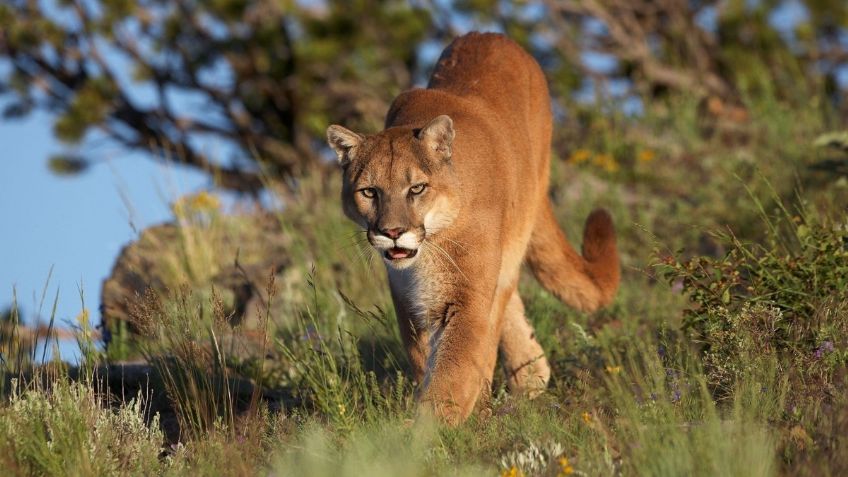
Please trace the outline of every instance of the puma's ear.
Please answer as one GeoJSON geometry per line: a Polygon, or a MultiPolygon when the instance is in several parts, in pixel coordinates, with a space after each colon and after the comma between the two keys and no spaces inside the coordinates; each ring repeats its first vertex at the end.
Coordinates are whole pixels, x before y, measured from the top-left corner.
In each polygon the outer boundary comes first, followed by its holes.
{"type": "Polygon", "coordinates": [[[352,150],[361,144],[363,137],[339,125],[330,125],[327,130],[327,140],[329,145],[337,154],[339,163],[343,166],[350,162],[352,150]]]}
{"type": "Polygon", "coordinates": [[[418,138],[424,145],[440,154],[445,161],[451,159],[451,147],[455,134],[453,126],[453,122],[449,116],[445,115],[440,115],[432,120],[418,132],[418,138]]]}

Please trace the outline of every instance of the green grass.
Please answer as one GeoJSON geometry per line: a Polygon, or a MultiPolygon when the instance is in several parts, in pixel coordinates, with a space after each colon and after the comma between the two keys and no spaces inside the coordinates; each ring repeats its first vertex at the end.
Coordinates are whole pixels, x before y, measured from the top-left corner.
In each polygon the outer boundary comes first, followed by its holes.
{"type": "Polygon", "coordinates": [[[497,371],[492,394],[469,421],[453,429],[419,419],[382,267],[342,214],[338,203],[338,179],[303,178],[301,199],[279,214],[291,263],[267,283],[268,300],[257,323],[234,325],[223,298],[202,282],[212,266],[211,241],[222,226],[237,232],[238,220],[203,220],[190,223],[168,273],[191,277],[190,285],[144,300],[135,312],[147,339],[128,337],[159,373],[141,395],[124,396],[100,383],[96,369],[106,358],[92,347],[90,329],[78,330],[85,360],[81,379],[56,363],[36,367],[41,348],[17,335],[15,310],[5,319],[0,340],[5,401],[0,406],[0,466],[13,475],[545,475],[756,475],[839,475],[848,472],[848,328],[848,258],[844,209],[848,193],[845,178],[825,176],[807,166],[831,154],[812,145],[830,124],[812,111],[797,111],[773,100],[752,103],[752,120],[735,140],[699,135],[694,103],[672,99],[639,119],[595,118],[589,134],[558,138],[571,141],[553,166],[552,193],[561,223],[574,240],[591,208],[606,205],[615,217],[623,263],[623,285],[613,306],[590,316],[568,309],[526,276],[520,285],[527,312],[552,363],[553,377],[549,391],[531,402],[506,393],[502,371],[497,371]],[[604,162],[566,160],[576,150],[613,155],[617,169],[604,162]]]}

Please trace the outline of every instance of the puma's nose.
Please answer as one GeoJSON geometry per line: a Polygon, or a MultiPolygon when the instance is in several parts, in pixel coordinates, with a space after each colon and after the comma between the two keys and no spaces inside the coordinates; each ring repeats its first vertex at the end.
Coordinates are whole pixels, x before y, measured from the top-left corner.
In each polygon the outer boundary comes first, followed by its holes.
{"type": "Polygon", "coordinates": [[[394,240],[401,236],[406,230],[402,228],[392,228],[390,229],[380,229],[380,233],[394,240]]]}

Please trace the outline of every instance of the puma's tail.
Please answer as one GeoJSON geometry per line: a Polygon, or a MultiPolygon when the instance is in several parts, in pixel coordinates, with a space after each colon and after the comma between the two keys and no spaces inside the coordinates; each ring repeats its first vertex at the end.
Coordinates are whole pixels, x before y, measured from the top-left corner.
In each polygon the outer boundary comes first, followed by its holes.
{"type": "Polygon", "coordinates": [[[620,283],[620,268],[614,227],[609,213],[603,209],[597,209],[591,213],[587,219],[584,231],[582,256],[576,252],[557,223],[550,204],[547,200],[536,222],[528,248],[526,259],[536,278],[547,290],[554,294],[563,302],[582,311],[593,311],[608,304],[612,301],[620,283]]]}

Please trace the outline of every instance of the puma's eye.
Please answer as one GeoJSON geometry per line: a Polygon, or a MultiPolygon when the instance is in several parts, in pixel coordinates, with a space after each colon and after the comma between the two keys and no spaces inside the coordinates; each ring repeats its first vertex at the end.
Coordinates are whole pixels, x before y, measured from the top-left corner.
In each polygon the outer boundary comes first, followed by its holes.
{"type": "Polygon", "coordinates": [[[426,186],[426,184],[421,183],[423,184],[419,184],[412,186],[409,190],[409,191],[412,195],[416,195],[420,194],[425,190],[426,186]]]}
{"type": "Polygon", "coordinates": [[[365,197],[370,199],[375,197],[376,195],[376,189],[372,188],[365,188],[358,191],[365,197]]]}

